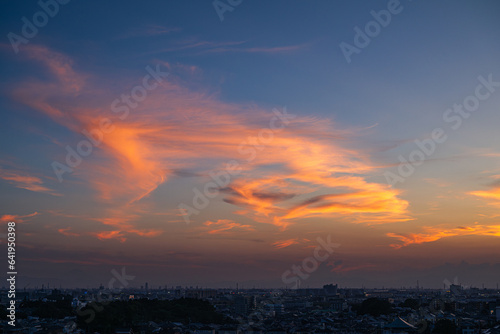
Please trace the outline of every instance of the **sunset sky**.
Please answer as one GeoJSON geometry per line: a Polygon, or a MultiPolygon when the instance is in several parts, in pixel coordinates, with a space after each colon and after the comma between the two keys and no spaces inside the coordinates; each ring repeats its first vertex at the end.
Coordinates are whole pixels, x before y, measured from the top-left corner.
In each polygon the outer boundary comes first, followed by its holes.
{"type": "Polygon", "coordinates": [[[301,287],[337,283],[342,287],[416,286],[439,288],[447,281],[495,288],[500,276],[500,6],[497,1],[276,1],[105,1],[10,1],[2,2],[0,22],[1,91],[0,100],[0,216],[4,251],[8,220],[17,222],[18,286],[92,287],[107,283],[122,268],[135,277],[132,286],[185,285],[212,287],[285,287],[283,273],[315,256],[315,249],[328,238],[339,246],[301,281],[301,287]]]}

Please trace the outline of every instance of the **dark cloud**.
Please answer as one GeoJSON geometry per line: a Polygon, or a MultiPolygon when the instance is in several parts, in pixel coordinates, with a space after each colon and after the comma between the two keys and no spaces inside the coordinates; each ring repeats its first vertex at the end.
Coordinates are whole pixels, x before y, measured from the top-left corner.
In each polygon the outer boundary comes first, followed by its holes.
{"type": "Polygon", "coordinates": [[[273,201],[276,202],[287,200],[292,198],[296,196],[296,194],[286,193],[272,192],[274,193],[269,192],[269,193],[260,192],[257,192],[253,193],[253,197],[254,196],[261,199],[268,199],[273,201]]]}
{"type": "MultiPolygon", "coordinates": [[[[349,192],[351,193],[333,194],[329,194],[319,195],[306,200],[301,203],[296,205],[293,209],[299,208],[300,207],[309,206],[316,203],[323,201],[327,201],[328,200],[345,196],[350,196],[357,193],[353,192],[349,192]]],[[[346,205],[339,202],[326,202],[328,203],[324,203],[316,205],[315,207],[327,207],[332,205],[345,206],[347,206],[346,205]]]]}
{"type": "MultiPolygon", "coordinates": [[[[298,195],[294,193],[274,192],[252,192],[250,196],[263,200],[269,200],[273,202],[278,202],[288,200],[298,195]]],[[[225,198],[224,201],[231,204],[235,204],[239,203],[238,199],[244,199],[245,197],[241,195],[241,194],[230,187],[220,188],[220,192],[228,194],[232,196],[232,198],[225,198]]]]}

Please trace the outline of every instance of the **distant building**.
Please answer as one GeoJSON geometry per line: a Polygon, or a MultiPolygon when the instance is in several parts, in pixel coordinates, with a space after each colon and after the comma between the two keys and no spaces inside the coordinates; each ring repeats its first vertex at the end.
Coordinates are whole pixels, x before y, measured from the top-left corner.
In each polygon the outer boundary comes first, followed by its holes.
{"type": "Polygon", "coordinates": [[[282,304],[266,304],[265,307],[266,310],[271,312],[275,314],[273,315],[280,315],[284,313],[284,305],[282,304]]]}
{"type": "Polygon", "coordinates": [[[341,298],[333,297],[326,297],[331,309],[336,311],[340,312],[347,309],[349,307],[348,306],[345,300],[341,298]]]}
{"type": "Polygon", "coordinates": [[[499,321],[500,321],[500,306],[497,306],[496,309],[496,320],[499,321]]]}
{"type": "Polygon", "coordinates": [[[234,308],[236,313],[239,314],[245,315],[247,314],[249,309],[248,304],[248,299],[243,296],[237,295],[239,296],[235,296],[234,301],[234,308]]]}
{"type": "Polygon", "coordinates": [[[203,299],[216,297],[217,294],[217,290],[211,289],[191,289],[185,291],[185,297],[190,298],[203,299]]]}
{"type": "Polygon", "coordinates": [[[463,291],[463,287],[460,285],[455,284],[451,284],[450,287],[450,292],[454,295],[462,295],[463,291]]]}
{"type": "Polygon", "coordinates": [[[324,294],[324,289],[316,288],[308,288],[304,289],[296,289],[296,294],[300,296],[320,296],[324,294]]]}

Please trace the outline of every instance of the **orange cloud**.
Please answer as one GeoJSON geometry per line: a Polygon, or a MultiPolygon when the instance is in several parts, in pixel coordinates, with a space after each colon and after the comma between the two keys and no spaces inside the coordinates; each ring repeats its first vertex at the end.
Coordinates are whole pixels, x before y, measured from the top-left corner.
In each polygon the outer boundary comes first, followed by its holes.
{"type": "Polygon", "coordinates": [[[470,192],[469,194],[489,200],[489,204],[496,207],[500,207],[500,186],[496,186],[489,190],[483,191],[478,191],[470,192]]]}
{"type": "Polygon", "coordinates": [[[357,223],[376,224],[410,220],[406,210],[409,203],[398,198],[398,192],[385,185],[366,182],[363,178],[356,176],[350,176],[334,177],[326,175],[322,178],[315,173],[322,173],[318,170],[307,173],[307,169],[302,169],[301,172],[268,179],[239,180],[233,183],[229,191],[226,201],[247,208],[237,213],[246,214],[261,222],[270,222],[285,229],[294,220],[315,217],[335,217],[345,219],[357,223]],[[311,194],[319,189],[326,194],[310,196],[300,196],[295,193],[291,193],[289,189],[300,189],[303,194],[311,194]],[[297,199],[291,201],[292,197],[297,199]]]}
{"type": "Polygon", "coordinates": [[[296,238],[294,239],[283,240],[272,243],[272,245],[279,249],[284,248],[285,248],[292,245],[300,243],[298,242],[300,241],[296,238]]]}
{"type": "Polygon", "coordinates": [[[240,224],[230,220],[225,220],[223,219],[216,222],[208,221],[203,224],[211,229],[206,233],[211,234],[225,234],[229,232],[240,231],[254,231],[253,226],[240,224]]]}
{"type": "Polygon", "coordinates": [[[77,233],[72,227],[58,229],[58,232],[66,236],[95,236],[102,240],[109,239],[117,239],[122,242],[126,241],[129,234],[133,234],[144,237],[154,237],[162,234],[164,230],[147,228],[138,228],[134,222],[140,220],[140,216],[136,214],[131,214],[129,209],[125,207],[120,210],[118,209],[108,209],[105,216],[96,218],[90,217],[86,215],[82,216],[68,214],[57,211],[48,210],[47,212],[52,215],[57,216],[74,219],[79,219],[95,221],[99,222],[107,226],[111,226],[114,230],[110,231],[88,232],[77,233]]]}
{"type": "MultiPolygon", "coordinates": [[[[145,99],[128,108],[128,114],[114,113],[110,106],[124,91],[113,93],[110,87],[89,75],[74,70],[72,59],[38,45],[26,50],[35,59],[45,64],[55,80],[48,82],[29,82],[13,93],[19,100],[44,113],[60,124],[77,133],[99,129],[99,121],[106,117],[112,120],[113,130],[102,135],[101,142],[75,171],[75,176],[82,178],[96,191],[97,200],[109,206],[108,215],[97,220],[116,229],[100,236],[104,239],[123,238],[125,232],[154,237],[161,232],[140,228],[140,202],[152,196],[156,190],[173,176],[175,170],[196,168],[206,174],[212,170],[221,170],[227,162],[236,159],[242,169],[241,175],[232,178],[227,186],[220,189],[225,201],[241,208],[236,212],[263,223],[273,224],[283,229],[298,220],[314,217],[333,217],[357,223],[375,224],[409,220],[406,201],[399,198],[399,191],[386,185],[367,181],[366,177],[377,170],[364,152],[345,148],[339,143],[356,134],[356,130],[338,130],[330,120],[297,116],[283,124],[278,120],[275,125],[287,125],[282,129],[269,132],[270,120],[276,119],[275,112],[262,110],[253,105],[244,106],[220,102],[215,96],[191,91],[179,83],[180,79],[170,77],[148,93],[145,99]]],[[[215,229],[216,233],[247,225],[234,226],[228,229],[215,229]]],[[[130,83],[141,84],[142,76],[130,83]]]]}
{"type": "Polygon", "coordinates": [[[66,236],[80,236],[79,234],[72,232],[71,233],[71,229],[69,226],[68,228],[64,228],[58,229],[58,232],[66,236]]]}
{"type": "Polygon", "coordinates": [[[500,237],[500,225],[481,225],[477,224],[473,226],[459,227],[449,229],[434,227],[425,227],[425,233],[398,234],[394,233],[386,233],[389,237],[398,239],[402,242],[398,244],[391,244],[390,246],[397,249],[413,244],[419,244],[436,241],[448,237],[469,235],[486,236],[496,236],[500,237]]]}
{"type": "Polygon", "coordinates": [[[35,216],[39,214],[38,212],[36,212],[26,215],[11,215],[7,214],[2,216],[0,216],[0,221],[3,222],[9,222],[14,221],[12,222],[20,223],[24,222],[25,218],[29,218],[35,216]]]}
{"type": "Polygon", "coordinates": [[[104,231],[94,234],[100,239],[118,239],[123,242],[126,241],[126,234],[135,234],[144,237],[154,237],[162,234],[164,232],[159,229],[143,228],[139,228],[132,222],[140,220],[140,215],[130,212],[130,211],[134,212],[129,208],[125,207],[121,209],[109,209],[106,216],[99,218],[93,218],[92,220],[98,221],[107,226],[111,226],[117,230],[111,231],[104,231]]]}
{"type": "Polygon", "coordinates": [[[17,188],[29,190],[34,192],[38,192],[47,193],[54,196],[62,196],[50,188],[43,186],[43,182],[40,178],[28,175],[22,172],[0,169],[0,178],[7,181],[12,184],[17,188]]]}
{"type": "Polygon", "coordinates": [[[124,242],[127,240],[126,239],[121,231],[117,230],[113,231],[105,231],[99,232],[92,234],[94,235],[100,240],[114,239],[118,239],[120,242],[124,242]]]}

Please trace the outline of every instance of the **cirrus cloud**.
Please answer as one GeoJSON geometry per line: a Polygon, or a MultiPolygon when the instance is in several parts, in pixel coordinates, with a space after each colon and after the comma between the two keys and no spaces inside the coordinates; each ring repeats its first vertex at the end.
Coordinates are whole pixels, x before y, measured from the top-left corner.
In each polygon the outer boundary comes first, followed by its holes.
{"type": "Polygon", "coordinates": [[[470,235],[483,236],[493,236],[500,237],[500,225],[482,225],[477,223],[472,226],[461,226],[453,228],[425,227],[423,233],[398,234],[396,233],[387,233],[388,237],[399,239],[400,243],[396,244],[391,244],[390,246],[397,249],[414,244],[420,244],[437,241],[444,238],[450,237],[470,235]]]}
{"type": "MultiPolygon", "coordinates": [[[[242,173],[231,181],[227,188],[221,189],[224,201],[235,206],[237,214],[246,216],[257,222],[275,225],[284,230],[291,224],[313,217],[337,218],[357,223],[376,224],[409,220],[408,203],[399,197],[400,192],[387,185],[366,180],[378,169],[364,151],[345,148],[341,143],[356,135],[356,130],[342,129],[330,120],[307,116],[296,116],[269,140],[257,142],[259,132],[267,127],[274,113],[251,104],[246,105],[222,102],[215,95],[191,90],[184,86],[180,78],[170,78],[148,93],[147,97],[124,117],[120,120],[109,106],[123,91],[116,91],[96,74],[82,73],[75,68],[73,59],[43,46],[28,45],[26,49],[29,58],[41,63],[51,75],[49,80],[29,80],[13,91],[13,97],[46,115],[62,126],[76,133],[97,128],[100,120],[105,117],[113,121],[113,130],[103,135],[101,143],[73,175],[82,179],[95,191],[95,201],[108,206],[105,215],[93,219],[113,229],[96,232],[95,236],[101,240],[114,239],[124,241],[127,232],[148,237],[161,235],[161,229],[144,228],[140,221],[144,213],[139,204],[147,199],[155,203],[154,192],[174,176],[175,171],[197,169],[193,175],[205,174],[222,167],[227,161],[235,159],[241,161],[242,173]],[[249,150],[255,150],[251,158],[248,154],[249,150]]],[[[130,79],[129,85],[136,83],[140,79],[130,79]]],[[[213,231],[222,232],[230,224],[213,231]]],[[[221,218],[227,213],[219,212],[221,218]]]]}

